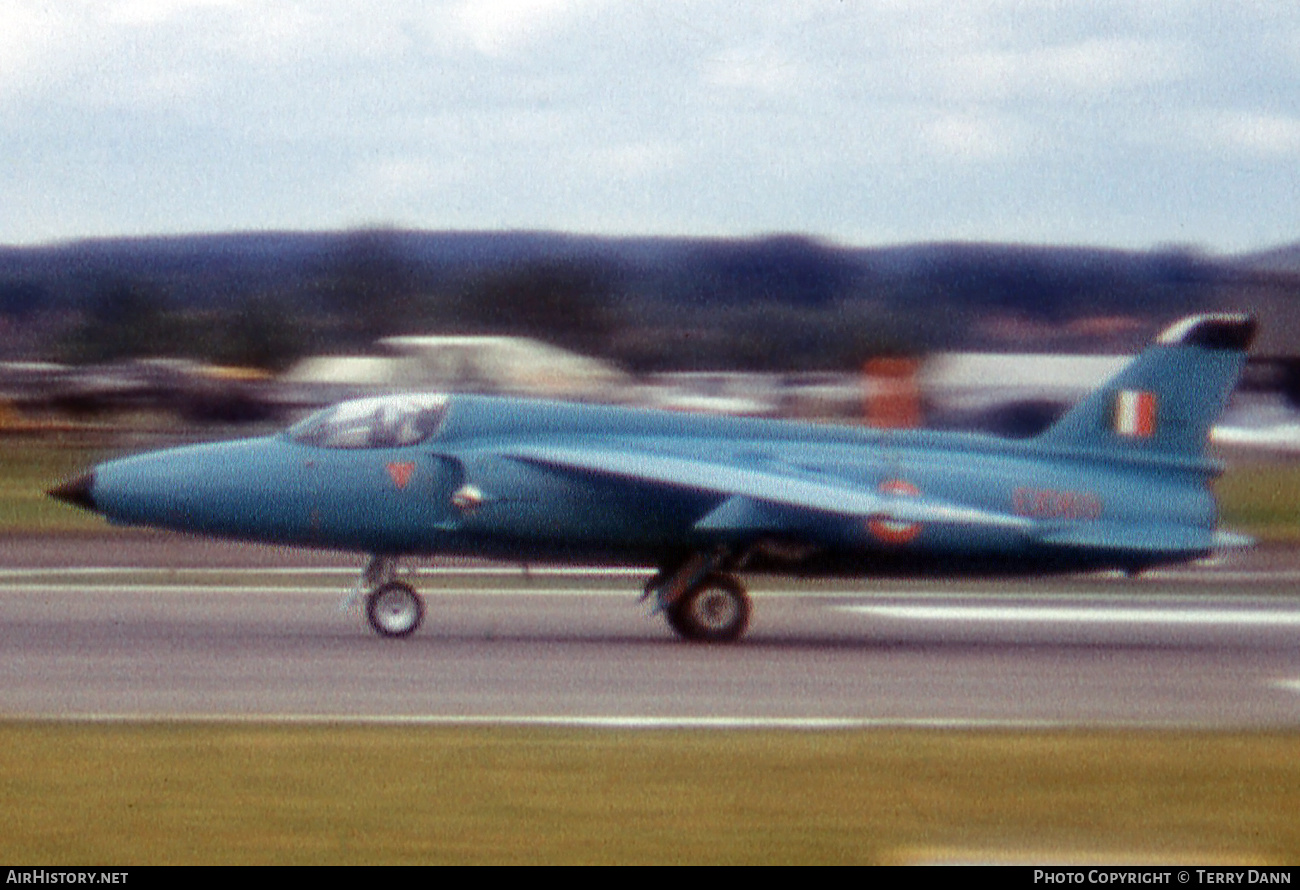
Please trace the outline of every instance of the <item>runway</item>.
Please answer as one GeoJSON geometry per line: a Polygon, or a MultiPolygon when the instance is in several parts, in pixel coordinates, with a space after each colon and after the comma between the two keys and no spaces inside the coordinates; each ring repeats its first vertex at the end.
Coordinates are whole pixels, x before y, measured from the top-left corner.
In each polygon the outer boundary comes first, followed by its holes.
{"type": "Polygon", "coordinates": [[[1156,573],[1139,578],[1081,577],[1026,582],[754,581],[751,633],[737,646],[685,645],[635,600],[644,576],[634,571],[523,571],[519,567],[461,566],[425,572],[417,583],[430,604],[425,625],[413,638],[391,641],[373,636],[359,613],[338,610],[360,562],[357,557],[216,544],[158,535],[74,540],[33,536],[11,539],[0,572],[0,714],[8,717],[115,718],[259,718],[583,724],[625,726],[910,726],[1295,728],[1300,722],[1300,568],[1289,553],[1268,550],[1231,564],[1156,573]]]}

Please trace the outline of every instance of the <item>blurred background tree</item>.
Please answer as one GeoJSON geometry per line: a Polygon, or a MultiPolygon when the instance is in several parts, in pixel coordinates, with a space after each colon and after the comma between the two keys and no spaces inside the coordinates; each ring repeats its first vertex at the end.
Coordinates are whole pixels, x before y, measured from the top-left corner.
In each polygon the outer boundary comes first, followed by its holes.
{"type": "Polygon", "coordinates": [[[488,272],[465,282],[444,300],[445,323],[460,333],[505,335],[537,338],[561,347],[611,359],[611,341],[618,324],[613,308],[616,297],[609,277],[597,265],[576,260],[558,259],[523,263],[488,272]]]}
{"type": "Polygon", "coordinates": [[[84,307],[79,321],[67,334],[59,350],[62,360],[80,363],[113,361],[168,353],[170,349],[176,348],[177,314],[169,309],[167,297],[160,287],[150,281],[121,278],[103,278],[94,286],[84,307]]]}

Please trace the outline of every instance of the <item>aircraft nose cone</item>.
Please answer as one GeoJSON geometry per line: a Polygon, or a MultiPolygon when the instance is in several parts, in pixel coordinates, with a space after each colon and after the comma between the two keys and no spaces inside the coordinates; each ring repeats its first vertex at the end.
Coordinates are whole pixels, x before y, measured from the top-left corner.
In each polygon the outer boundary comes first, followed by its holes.
{"type": "Polygon", "coordinates": [[[94,482],[94,473],[91,471],[48,490],[47,494],[52,497],[78,507],[94,512],[98,512],[92,493],[94,482]]]}

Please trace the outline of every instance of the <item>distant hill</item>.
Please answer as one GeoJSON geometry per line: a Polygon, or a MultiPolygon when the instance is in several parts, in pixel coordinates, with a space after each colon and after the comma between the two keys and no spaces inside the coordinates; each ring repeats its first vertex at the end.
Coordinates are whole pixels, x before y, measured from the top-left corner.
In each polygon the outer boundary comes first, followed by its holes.
{"type": "Polygon", "coordinates": [[[844,367],[873,352],[936,348],[1116,351],[1135,348],[1172,317],[1216,306],[1222,288],[1245,270],[1300,262],[1300,245],[1247,257],[1219,259],[1184,250],[1123,251],[1102,248],[942,243],[860,248],[791,235],[744,239],[582,236],[548,232],[448,232],[367,230],[348,232],[264,232],[80,241],[33,248],[0,249],[0,357],[103,359],[149,349],[255,364],[281,364],[306,351],[355,351],[381,335],[418,333],[511,333],[535,336],[641,368],[737,367],[810,369],[844,367]]]}
{"type": "Polygon", "coordinates": [[[1264,251],[1238,256],[1233,259],[1234,263],[1246,268],[1257,271],[1300,273],[1300,242],[1264,251]]]}

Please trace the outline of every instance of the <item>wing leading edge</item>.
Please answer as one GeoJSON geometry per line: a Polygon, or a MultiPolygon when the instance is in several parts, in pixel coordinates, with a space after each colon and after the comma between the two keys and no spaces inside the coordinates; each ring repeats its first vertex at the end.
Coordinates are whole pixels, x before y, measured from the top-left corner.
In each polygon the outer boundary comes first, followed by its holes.
{"type": "Polygon", "coordinates": [[[1035,522],[1019,516],[971,508],[923,496],[892,496],[833,481],[813,479],[791,473],[636,451],[555,447],[522,447],[506,453],[509,458],[544,468],[591,473],[625,480],[709,492],[728,499],[696,523],[697,530],[772,527],[780,518],[769,506],[850,518],[877,518],[909,523],[938,523],[1029,531],[1035,522]]]}

